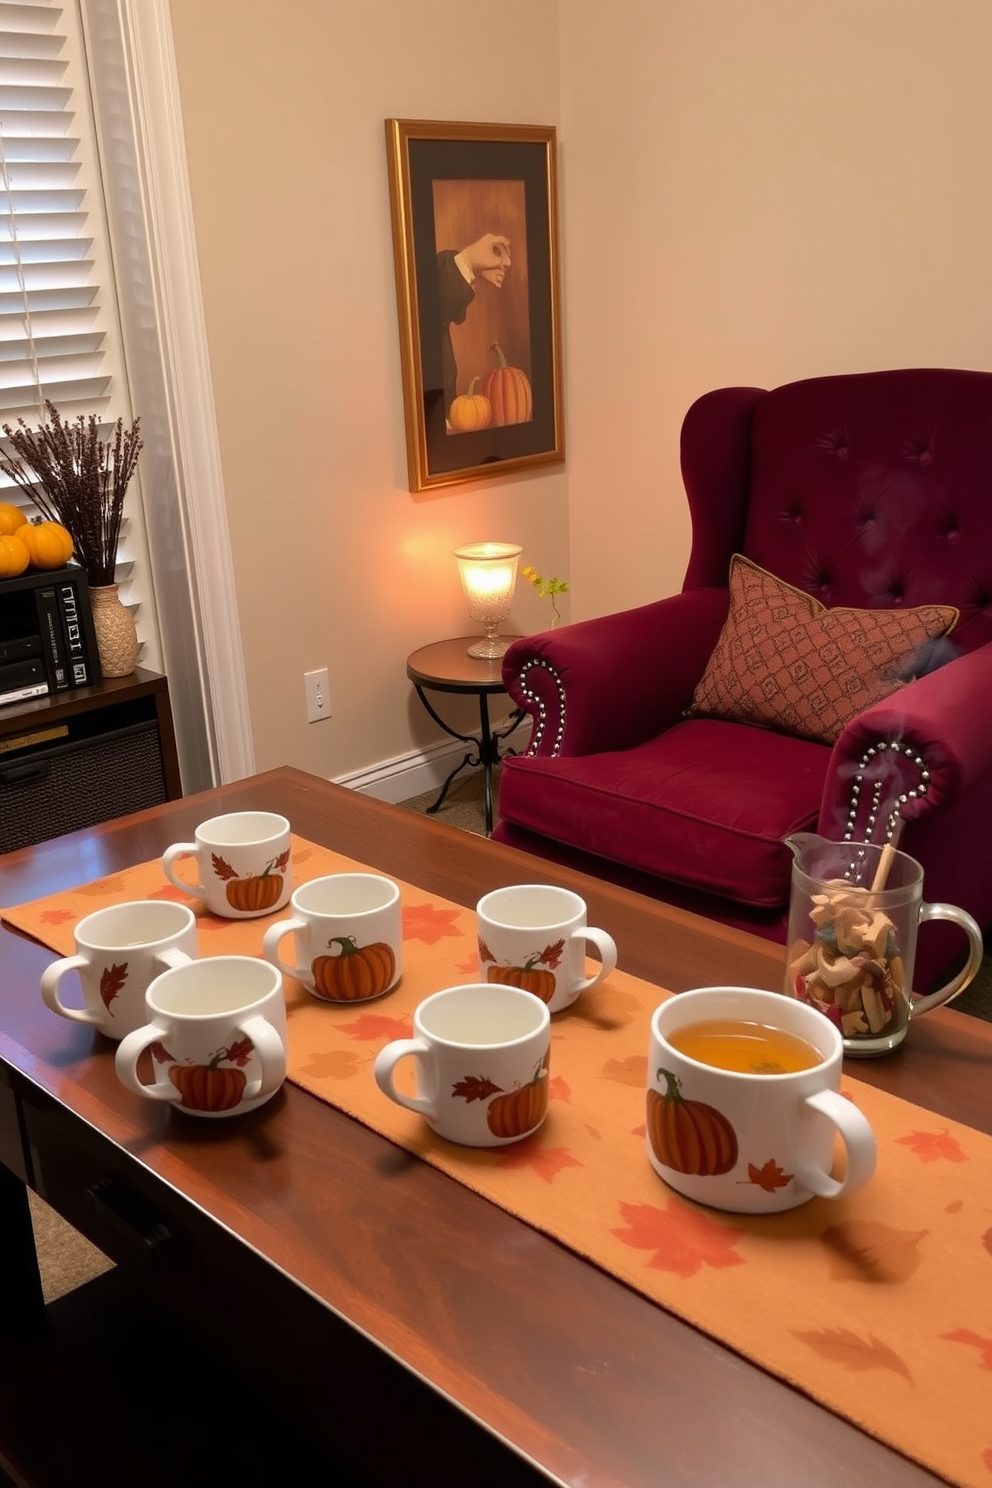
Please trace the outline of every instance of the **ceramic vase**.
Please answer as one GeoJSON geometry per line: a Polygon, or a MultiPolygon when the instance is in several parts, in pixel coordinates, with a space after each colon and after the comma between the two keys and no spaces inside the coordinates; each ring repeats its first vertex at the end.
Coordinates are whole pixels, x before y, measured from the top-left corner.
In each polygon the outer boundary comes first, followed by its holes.
{"type": "Polygon", "coordinates": [[[133,615],[120,600],[117,583],[111,585],[91,587],[89,591],[93,622],[101,670],[105,679],[126,676],[133,672],[137,661],[138,643],[133,615]]]}

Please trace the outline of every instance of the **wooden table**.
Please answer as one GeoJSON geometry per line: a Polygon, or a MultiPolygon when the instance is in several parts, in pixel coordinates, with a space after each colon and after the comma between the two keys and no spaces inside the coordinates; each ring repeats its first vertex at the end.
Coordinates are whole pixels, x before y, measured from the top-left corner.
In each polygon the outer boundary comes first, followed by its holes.
{"type": "MultiPolygon", "coordinates": [[[[500,745],[526,716],[523,709],[515,708],[507,725],[499,730],[492,730],[489,714],[489,697],[506,691],[502,678],[502,658],[486,659],[469,656],[468,647],[479,637],[459,637],[430,644],[415,651],[407,659],[407,673],[423,706],[433,720],[450,736],[474,747],[448,775],[436,799],[426,810],[432,814],[440,810],[452,782],[462,769],[482,767],[484,772],[485,826],[486,836],[491,834],[493,823],[493,771],[501,757],[500,745]],[[436,710],[427,697],[425,691],[477,696],[480,719],[478,736],[464,734],[453,728],[436,710]]],[[[506,637],[507,642],[518,637],[506,637]]]]}
{"type": "MultiPolygon", "coordinates": [[[[39,975],[53,954],[24,937],[0,929],[0,1192],[8,1222],[0,1240],[3,1316],[10,1325],[13,1297],[38,1298],[11,1286],[14,1267],[30,1281],[31,1262],[17,1242],[18,1178],[24,1178],[146,1286],[174,1320],[241,1365],[271,1406],[319,1431],[369,1484],[405,1485],[564,1483],[585,1488],[659,1488],[680,1484],[749,1488],[935,1488],[930,1475],[364,1126],[290,1084],[262,1110],[237,1123],[195,1123],[133,1097],[116,1081],[112,1043],[47,1011],[38,994],[39,975]]],[[[615,934],[622,968],[672,989],[728,981],[778,988],[782,949],[287,768],[0,858],[0,904],[34,898],[152,858],[219,810],[261,808],[285,813],[298,833],[467,906],[488,888],[536,878],[575,887],[589,902],[591,919],[615,934]]],[[[856,1076],[976,1128],[991,1129],[992,1025],[946,1009],[927,1014],[896,1054],[857,1066],[856,1076]]]]}

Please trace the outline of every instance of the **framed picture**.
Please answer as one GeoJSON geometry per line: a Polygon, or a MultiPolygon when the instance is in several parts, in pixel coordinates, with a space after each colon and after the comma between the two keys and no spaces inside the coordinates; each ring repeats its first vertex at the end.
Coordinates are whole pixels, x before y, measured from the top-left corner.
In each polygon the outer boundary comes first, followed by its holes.
{"type": "Polygon", "coordinates": [[[556,189],[556,135],[553,127],[469,124],[388,119],[386,129],[410,491],[414,492],[563,461],[556,189]]]}

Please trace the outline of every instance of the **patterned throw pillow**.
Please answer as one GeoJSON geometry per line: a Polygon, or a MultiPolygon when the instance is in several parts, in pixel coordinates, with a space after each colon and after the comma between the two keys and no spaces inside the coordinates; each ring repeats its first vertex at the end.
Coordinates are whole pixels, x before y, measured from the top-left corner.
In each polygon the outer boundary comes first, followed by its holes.
{"type": "Polygon", "coordinates": [[[730,573],[730,611],[703,677],[696,689],[688,712],[758,725],[831,743],[855,715],[896,691],[915,675],[917,654],[926,643],[950,632],[959,617],[957,608],[929,604],[911,609],[878,609],[828,608],[739,555],[733,555],[730,573]]]}

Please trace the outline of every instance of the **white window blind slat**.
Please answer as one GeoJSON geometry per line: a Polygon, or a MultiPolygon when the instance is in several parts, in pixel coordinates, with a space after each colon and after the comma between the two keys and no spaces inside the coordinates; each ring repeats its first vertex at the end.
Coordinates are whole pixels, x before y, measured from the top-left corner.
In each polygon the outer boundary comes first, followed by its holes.
{"type": "Polygon", "coordinates": [[[61,5],[38,3],[0,4],[0,368],[0,422],[43,422],[48,399],[69,419],[79,412],[112,418],[108,403],[111,370],[105,369],[99,270],[93,256],[93,238],[79,127],[86,101],[75,88],[67,13],[61,5]],[[58,333],[51,334],[51,317],[59,316],[58,333]]]}
{"type": "MultiPolygon", "coordinates": [[[[20,418],[32,428],[47,421],[46,400],[53,402],[66,422],[95,414],[109,434],[118,415],[131,422],[104,205],[99,154],[91,108],[79,0],[0,0],[0,424],[15,426],[20,418]]],[[[121,530],[116,578],[122,586],[122,598],[136,616],[147,606],[148,560],[137,478],[129,488],[121,530]]],[[[38,515],[28,493],[0,473],[0,499],[24,508],[26,516],[38,515]]],[[[139,621],[139,641],[144,652],[143,624],[139,621]]],[[[154,636],[154,612],[147,619],[154,636]]]]}

